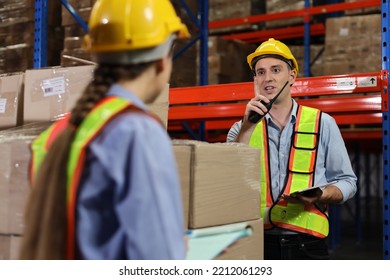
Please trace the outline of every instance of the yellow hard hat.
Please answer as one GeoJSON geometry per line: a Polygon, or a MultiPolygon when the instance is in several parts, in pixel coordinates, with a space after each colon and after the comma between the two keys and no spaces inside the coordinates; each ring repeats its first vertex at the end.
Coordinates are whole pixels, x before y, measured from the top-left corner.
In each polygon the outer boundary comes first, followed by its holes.
{"type": "Polygon", "coordinates": [[[85,47],[93,53],[127,51],[156,47],[167,41],[172,34],[176,33],[178,38],[188,38],[189,34],[188,30],[177,15],[170,1],[166,0],[98,0],[93,7],[90,17],[89,24],[89,33],[84,39],[85,47]]]}
{"type": "Polygon", "coordinates": [[[273,38],[270,39],[262,43],[254,52],[247,56],[247,61],[251,69],[253,70],[254,64],[253,62],[257,62],[259,58],[263,56],[266,57],[271,56],[275,56],[285,61],[290,65],[292,69],[296,69],[297,73],[299,72],[298,64],[295,58],[288,47],[280,41],[273,38]]]}

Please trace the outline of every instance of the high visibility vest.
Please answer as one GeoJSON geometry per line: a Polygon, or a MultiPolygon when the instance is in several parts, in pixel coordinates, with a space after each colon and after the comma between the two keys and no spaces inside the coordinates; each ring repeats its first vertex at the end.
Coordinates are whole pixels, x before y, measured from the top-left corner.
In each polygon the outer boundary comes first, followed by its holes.
{"type": "Polygon", "coordinates": [[[298,105],[297,117],[292,136],[292,143],[289,154],[288,173],[286,183],[275,202],[272,196],[272,186],[270,168],[268,135],[267,122],[265,118],[258,123],[250,139],[249,145],[261,149],[261,157],[261,216],[264,220],[265,229],[269,229],[277,227],[311,235],[322,238],[328,237],[329,229],[329,223],[327,214],[324,210],[320,210],[315,204],[306,205],[299,203],[288,203],[284,200],[280,198],[282,194],[289,194],[307,187],[313,187],[319,138],[321,111],[317,109],[298,105]]]}
{"type": "MultiPolygon", "coordinates": [[[[79,182],[83,169],[86,149],[89,144],[99,133],[107,122],[126,110],[145,112],[133,105],[127,100],[117,97],[107,97],[97,104],[93,110],[89,113],[77,129],[76,133],[71,145],[67,167],[67,242],[66,259],[75,259],[75,219],[77,192],[79,182]]],[[[33,182],[39,168],[51,144],[55,139],[68,125],[68,116],[58,121],[37,137],[31,144],[32,155],[31,166],[31,180],[33,182]]]]}

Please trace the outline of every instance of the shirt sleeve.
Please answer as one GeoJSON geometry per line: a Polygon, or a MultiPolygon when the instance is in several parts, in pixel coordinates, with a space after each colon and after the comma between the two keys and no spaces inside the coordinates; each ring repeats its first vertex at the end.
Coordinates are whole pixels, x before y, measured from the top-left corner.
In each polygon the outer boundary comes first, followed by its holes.
{"type": "Polygon", "coordinates": [[[325,152],[325,159],[326,177],[328,182],[335,180],[340,180],[335,184],[339,188],[343,195],[342,203],[343,203],[354,196],[357,190],[357,177],[353,171],[350,159],[343,139],[340,130],[333,117],[325,113],[322,113],[321,145],[325,152]]]}
{"type": "Polygon", "coordinates": [[[144,114],[134,113],[121,115],[111,122],[90,146],[92,162],[90,171],[79,197],[79,215],[83,220],[79,221],[79,240],[83,241],[83,255],[87,258],[104,258],[113,259],[118,258],[139,259],[185,259],[185,252],[183,214],[182,201],[176,164],[170,140],[166,132],[159,123],[144,114]],[[112,214],[109,209],[107,214],[100,208],[113,208],[112,214]],[[85,232],[89,232],[90,237],[84,237],[85,232]]]}
{"type": "Polygon", "coordinates": [[[239,122],[234,123],[232,127],[230,129],[227,135],[227,142],[234,142],[238,135],[240,131],[241,127],[241,121],[237,121],[239,122]]]}

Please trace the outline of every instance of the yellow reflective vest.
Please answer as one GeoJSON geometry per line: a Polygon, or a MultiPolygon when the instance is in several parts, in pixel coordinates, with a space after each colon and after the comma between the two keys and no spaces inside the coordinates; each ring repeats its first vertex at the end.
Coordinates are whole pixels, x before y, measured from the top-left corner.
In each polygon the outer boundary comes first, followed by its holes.
{"type": "Polygon", "coordinates": [[[291,146],[289,154],[288,173],[286,183],[275,202],[272,197],[272,186],[270,168],[267,122],[265,118],[258,123],[250,139],[249,145],[261,149],[261,210],[261,216],[264,220],[265,230],[276,227],[307,234],[322,238],[327,237],[329,232],[329,225],[327,213],[319,209],[315,204],[307,205],[299,203],[288,203],[284,200],[280,198],[282,194],[289,194],[298,190],[302,190],[304,186],[311,187],[314,183],[315,169],[319,137],[321,111],[317,109],[298,105],[297,117],[293,132],[291,146]]]}
{"type": "MultiPolygon", "coordinates": [[[[66,259],[75,259],[75,217],[78,184],[83,170],[86,153],[86,149],[91,141],[98,135],[105,125],[117,115],[127,110],[138,111],[149,115],[157,120],[157,118],[150,114],[143,111],[136,106],[132,105],[130,101],[117,97],[106,97],[96,105],[77,128],[75,136],[72,143],[67,166],[67,244],[66,259]]],[[[31,170],[30,174],[32,183],[34,178],[51,144],[56,138],[69,124],[69,115],[58,121],[37,137],[31,144],[32,155],[31,164],[31,170]]]]}

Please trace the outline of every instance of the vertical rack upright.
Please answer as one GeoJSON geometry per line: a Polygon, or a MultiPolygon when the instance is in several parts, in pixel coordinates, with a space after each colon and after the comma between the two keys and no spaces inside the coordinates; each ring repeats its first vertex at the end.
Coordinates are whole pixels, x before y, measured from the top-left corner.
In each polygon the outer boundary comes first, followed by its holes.
{"type": "Polygon", "coordinates": [[[390,218],[390,161],[390,124],[388,106],[389,106],[388,83],[388,70],[390,70],[390,36],[389,32],[390,26],[390,6],[388,0],[382,0],[381,8],[382,20],[382,70],[387,70],[382,72],[384,73],[382,79],[383,81],[387,82],[383,89],[382,98],[382,137],[383,148],[382,146],[383,154],[383,237],[384,259],[390,260],[390,224],[389,226],[390,218]]]}

